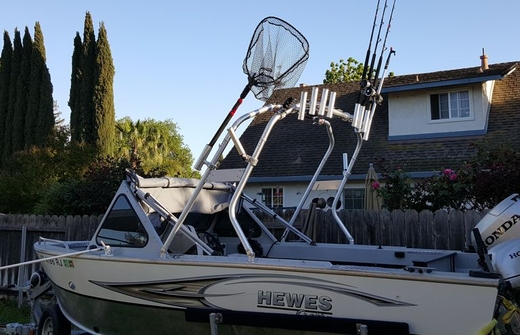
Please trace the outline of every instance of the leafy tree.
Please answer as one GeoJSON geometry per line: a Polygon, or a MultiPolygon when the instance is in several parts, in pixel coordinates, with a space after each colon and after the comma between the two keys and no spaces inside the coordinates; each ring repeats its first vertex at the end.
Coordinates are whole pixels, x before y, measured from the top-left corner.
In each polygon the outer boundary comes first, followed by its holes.
{"type": "Polygon", "coordinates": [[[118,134],[117,146],[118,150],[117,155],[128,159],[133,169],[141,170],[148,175],[165,175],[183,177],[194,177],[199,175],[191,169],[193,159],[190,151],[183,142],[183,137],[178,133],[177,124],[170,120],[162,121],[157,121],[153,119],[147,119],[140,121],[133,122],[128,116],[117,121],[116,127],[118,134]]]}
{"type": "MultiPolygon", "coordinates": [[[[353,58],[349,57],[346,62],[342,59],[337,63],[331,62],[330,67],[332,69],[325,71],[325,78],[323,81],[324,84],[331,84],[349,82],[353,82],[360,81],[362,78],[364,65],[353,58]]],[[[394,76],[394,72],[389,72],[388,76],[390,77],[394,76]]],[[[375,77],[375,69],[372,74],[372,77],[375,77]]]]}
{"type": "MultiPolygon", "coordinates": [[[[0,139],[4,139],[6,128],[6,122],[8,113],[9,93],[9,85],[11,72],[13,49],[11,41],[8,32],[4,30],[3,40],[4,42],[0,59],[0,139]]],[[[0,159],[2,156],[3,146],[0,144],[0,159]]]]}
{"type": "MultiPolygon", "coordinates": [[[[16,152],[0,171],[0,208],[0,212],[25,214],[42,213],[41,209],[48,207],[43,204],[50,189],[56,189],[58,184],[81,180],[86,172],[90,163],[94,160],[95,156],[92,148],[83,144],[68,143],[68,134],[65,128],[56,128],[54,137],[43,147],[34,146],[22,151],[16,152]]],[[[61,214],[59,213],[45,212],[45,214],[61,214]]]]}
{"type": "Polygon", "coordinates": [[[337,63],[331,62],[330,67],[332,69],[325,71],[325,78],[323,81],[324,84],[340,83],[345,82],[359,81],[362,77],[364,65],[353,58],[349,57],[346,62],[342,59],[337,63]]]}
{"type": "Polygon", "coordinates": [[[69,179],[65,181],[53,184],[43,195],[35,210],[39,214],[68,215],[99,214],[103,214],[107,209],[113,197],[119,186],[125,177],[125,172],[129,165],[128,161],[124,159],[102,158],[98,158],[93,160],[81,178],[77,179],[69,179]]]}
{"type": "Polygon", "coordinates": [[[40,146],[34,146],[13,154],[0,171],[0,212],[8,213],[35,214],[39,213],[54,214],[50,212],[43,212],[41,208],[47,208],[44,201],[49,190],[56,189],[58,184],[81,180],[89,165],[95,158],[94,152],[90,146],[69,142],[69,133],[68,129],[59,118],[58,106],[54,104],[54,110],[57,119],[53,134],[44,147],[40,146]]]}
{"type": "Polygon", "coordinates": [[[32,147],[32,148],[14,153],[4,167],[0,172],[0,204],[0,212],[7,213],[17,213],[22,214],[31,213],[35,205],[41,196],[42,192],[55,182],[54,169],[55,162],[53,158],[54,152],[48,148],[40,148],[32,147]]]}
{"type": "Polygon", "coordinates": [[[113,155],[115,142],[115,112],[114,101],[113,84],[115,72],[109,44],[105,27],[103,21],[100,26],[96,48],[96,54],[94,80],[93,102],[94,112],[94,120],[93,120],[95,143],[100,156],[108,156],[113,155]]]}

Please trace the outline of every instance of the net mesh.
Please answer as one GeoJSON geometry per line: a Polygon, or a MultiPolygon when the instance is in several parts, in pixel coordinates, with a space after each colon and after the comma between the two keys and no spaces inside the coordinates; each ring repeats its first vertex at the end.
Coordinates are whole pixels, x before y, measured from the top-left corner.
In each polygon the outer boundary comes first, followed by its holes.
{"type": "Polygon", "coordinates": [[[257,99],[265,101],[270,97],[274,90],[289,87],[294,87],[304,69],[309,56],[309,44],[305,37],[291,25],[285,21],[275,17],[267,17],[260,22],[255,31],[247,51],[243,66],[244,73],[248,75],[249,82],[251,86],[251,90],[257,99]]]}

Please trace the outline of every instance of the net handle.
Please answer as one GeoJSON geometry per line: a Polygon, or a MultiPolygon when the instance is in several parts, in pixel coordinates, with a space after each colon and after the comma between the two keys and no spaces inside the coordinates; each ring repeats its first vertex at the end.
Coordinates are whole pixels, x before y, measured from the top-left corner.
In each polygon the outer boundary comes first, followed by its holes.
{"type": "Polygon", "coordinates": [[[216,132],[211,140],[208,145],[209,147],[213,147],[216,142],[224,130],[224,129],[234,115],[241,104],[254,85],[254,81],[249,81],[240,95],[240,96],[237,100],[216,132]]]}

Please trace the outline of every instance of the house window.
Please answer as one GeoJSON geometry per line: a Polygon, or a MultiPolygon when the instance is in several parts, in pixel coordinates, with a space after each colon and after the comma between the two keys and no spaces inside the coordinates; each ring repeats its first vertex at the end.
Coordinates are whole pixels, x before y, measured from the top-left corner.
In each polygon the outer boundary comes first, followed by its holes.
{"type": "Polygon", "coordinates": [[[364,209],[364,189],[362,188],[350,189],[344,189],[343,193],[344,197],[344,208],[347,209],[364,209]]]}
{"type": "Polygon", "coordinates": [[[265,205],[271,208],[279,207],[283,207],[283,188],[279,187],[274,187],[276,188],[262,188],[262,200],[265,205]]]}
{"type": "Polygon", "coordinates": [[[469,118],[471,114],[470,105],[470,92],[466,90],[464,91],[457,91],[445,93],[433,94],[430,95],[430,104],[431,120],[453,120],[465,118],[469,118]]]}

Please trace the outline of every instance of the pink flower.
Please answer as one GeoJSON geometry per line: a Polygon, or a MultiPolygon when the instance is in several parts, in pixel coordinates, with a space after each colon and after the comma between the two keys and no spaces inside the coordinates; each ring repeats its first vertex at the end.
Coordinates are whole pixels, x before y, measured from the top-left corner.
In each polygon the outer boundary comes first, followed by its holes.
{"type": "Polygon", "coordinates": [[[377,181],[373,181],[371,185],[374,190],[376,190],[380,188],[380,183],[377,181]]]}
{"type": "Polygon", "coordinates": [[[457,178],[457,174],[453,172],[452,172],[449,177],[451,181],[455,181],[457,178]]]}
{"type": "Polygon", "coordinates": [[[452,174],[454,172],[450,169],[448,168],[443,171],[444,175],[448,176],[452,174]]]}

